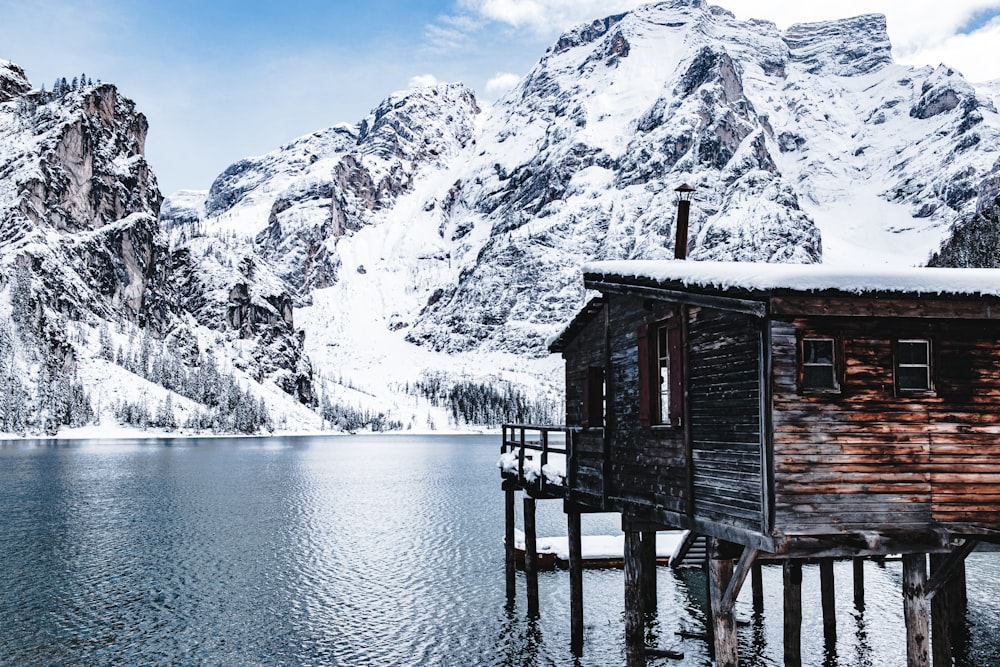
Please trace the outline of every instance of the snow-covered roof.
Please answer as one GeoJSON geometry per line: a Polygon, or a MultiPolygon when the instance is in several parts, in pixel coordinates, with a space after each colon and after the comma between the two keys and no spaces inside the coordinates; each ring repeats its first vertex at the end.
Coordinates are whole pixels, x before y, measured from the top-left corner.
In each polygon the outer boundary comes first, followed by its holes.
{"type": "Polygon", "coordinates": [[[928,268],[922,267],[862,268],[816,264],[789,264],[669,260],[592,261],[582,267],[587,279],[611,279],[615,282],[646,282],[673,288],[691,288],[717,291],[742,290],[754,292],[788,291],[799,292],[836,292],[852,294],[887,294],[1000,296],[1000,269],[928,268]]]}

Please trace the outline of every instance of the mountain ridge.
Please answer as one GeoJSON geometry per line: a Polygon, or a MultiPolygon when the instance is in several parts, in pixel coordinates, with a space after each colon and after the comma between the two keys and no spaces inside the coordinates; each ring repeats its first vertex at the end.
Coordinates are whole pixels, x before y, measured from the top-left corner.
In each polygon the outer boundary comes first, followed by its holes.
{"type": "MultiPolygon", "coordinates": [[[[264,154],[235,161],[202,193],[182,192],[159,203],[155,180],[136,201],[106,198],[103,228],[84,230],[72,206],[43,193],[37,209],[50,227],[101,237],[90,254],[148,277],[130,282],[149,318],[123,317],[145,328],[153,316],[166,323],[149,329],[182,349],[191,363],[214,345],[223,363],[298,429],[317,428],[317,421],[287,405],[287,398],[317,409],[323,422],[352,428],[365,423],[424,429],[459,423],[446,409],[448,392],[460,386],[486,395],[492,386],[537,402],[535,413],[557,419],[562,380],[559,360],[547,354],[546,341],[571,319],[586,298],[578,268],[588,260],[673,258],[675,187],[683,182],[696,186],[687,254],[694,260],[817,262],[848,265],[923,264],[946,242],[950,258],[982,257],[954,246],[973,235],[979,244],[994,217],[975,218],[1000,192],[1000,162],[993,156],[1000,141],[996,85],[971,85],[948,66],[913,68],[894,63],[884,17],[871,14],[780,29],[767,20],[738,21],[731,12],[698,0],[672,0],[586,23],[564,32],[511,92],[487,107],[463,84],[444,84],[393,93],[357,123],[332,125],[264,154]],[[155,253],[142,261],[120,259],[118,230],[141,230],[155,253]]],[[[24,133],[31,105],[47,112],[14,65],[1,69],[0,156],[35,153],[24,133]]],[[[119,178],[104,189],[113,194],[146,168],[140,152],[98,132],[119,178]]],[[[5,255],[10,262],[27,243],[15,229],[39,229],[0,187],[5,255]]],[[[49,172],[38,192],[63,181],[49,172]]],[[[102,305],[100,317],[123,318],[102,305]]]]}

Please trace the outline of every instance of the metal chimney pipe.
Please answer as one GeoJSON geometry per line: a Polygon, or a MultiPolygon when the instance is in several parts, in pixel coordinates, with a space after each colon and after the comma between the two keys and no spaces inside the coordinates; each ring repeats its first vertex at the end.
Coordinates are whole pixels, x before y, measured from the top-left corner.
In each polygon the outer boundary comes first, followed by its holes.
{"type": "Polygon", "coordinates": [[[687,254],[688,232],[691,193],[694,191],[694,188],[685,183],[675,189],[678,194],[676,226],[675,237],[675,259],[686,259],[687,254]]]}

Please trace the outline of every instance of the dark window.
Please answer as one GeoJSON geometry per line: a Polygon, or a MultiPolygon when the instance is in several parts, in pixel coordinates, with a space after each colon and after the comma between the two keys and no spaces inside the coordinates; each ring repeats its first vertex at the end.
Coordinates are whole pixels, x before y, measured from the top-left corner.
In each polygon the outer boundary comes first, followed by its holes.
{"type": "Polygon", "coordinates": [[[598,428],[604,426],[604,409],[606,397],[605,369],[598,366],[591,366],[587,368],[583,397],[583,405],[582,426],[598,428]]]}
{"type": "Polygon", "coordinates": [[[925,339],[907,339],[898,341],[896,359],[896,378],[897,386],[900,391],[928,391],[932,390],[931,377],[930,341],[925,339]]]}
{"type": "Polygon", "coordinates": [[[803,390],[821,390],[834,391],[840,388],[837,380],[835,352],[835,341],[831,338],[802,338],[802,356],[801,373],[803,390]]]}
{"type": "Polygon", "coordinates": [[[644,425],[657,425],[680,426],[683,409],[682,394],[683,390],[681,348],[681,332],[678,318],[671,317],[662,321],[640,327],[638,334],[639,360],[639,378],[640,422],[644,425]]]}

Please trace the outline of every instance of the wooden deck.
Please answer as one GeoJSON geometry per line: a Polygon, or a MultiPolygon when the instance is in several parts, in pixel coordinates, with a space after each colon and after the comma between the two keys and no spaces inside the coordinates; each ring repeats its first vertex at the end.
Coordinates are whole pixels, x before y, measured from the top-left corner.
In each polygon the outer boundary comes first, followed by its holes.
{"type": "Polygon", "coordinates": [[[518,425],[504,424],[502,428],[502,439],[499,465],[503,479],[534,498],[543,499],[565,498],[567,489],[567,462],[573,435],[572,430],[564,426],[518,425]]]}

